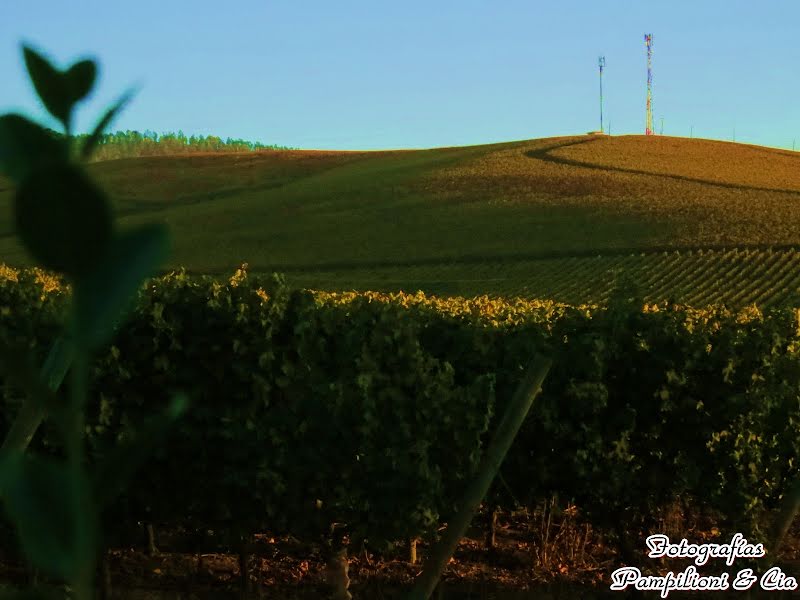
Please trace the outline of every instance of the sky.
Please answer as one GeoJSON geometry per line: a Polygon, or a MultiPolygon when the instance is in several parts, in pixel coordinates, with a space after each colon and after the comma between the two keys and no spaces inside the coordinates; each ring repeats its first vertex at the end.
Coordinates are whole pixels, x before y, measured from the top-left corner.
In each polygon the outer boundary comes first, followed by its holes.
{"type": "Polygon", "coordinates": [[[88,132],[103,111],[133,85],[142,87],[110,129],[214,135],[307,149],[361,150],[458,146],[587,133],[600,128],[599,55],[606,56],[603,74],[603,122],[612,135],[644,134],[647,68],[644,33],[653,34],[653,120],[656,133],[742,142],[791,149],[800,135],[800,46],[797,42],[800,3],[795,0],[657,0],[561,1],[527,0],[240,0],[226,4],[218,0],[0,0],[0,113],[20,112],[56,127],[37,100],[23,66],[21,43],[26,42],[44,53],[61,69],[86,56],[98,60],[100,71],[96,92],[78,107],[76,131],[88,132]]]}

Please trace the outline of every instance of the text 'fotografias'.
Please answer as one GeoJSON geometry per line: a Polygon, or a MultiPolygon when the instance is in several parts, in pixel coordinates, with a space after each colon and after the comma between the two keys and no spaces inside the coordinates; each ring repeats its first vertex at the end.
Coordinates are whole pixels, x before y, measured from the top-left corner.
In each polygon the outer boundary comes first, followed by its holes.
{"type": "Polygon", "coordinates": [[[763,544],[750,545],[741,533],[736,533],[729,544],[691,544],[685,538],[676,544],[671,544],[668,536],[661,534],[651,535],[645,540],[649,549],[648,558],[692,558],[697,566],[706,564],[709,558],[725,558],[727,566],[731,566],[736,558],[762,558],[766,554],[763,544]]]}
{"type": "MultiPolygon", "coordinates": [[[[684,571],[676,573],[671,571],[664,575],[644,575],[637,567],[622,567],[615,570],[612,574],[611,590],[620,591],[630,587],[640,591],[659,591],[662,598],[666,598],[671,591],[725,591],[729,589],[740,591],[749,590],[757,581],[760,588],[765,591],[792,591],[798,588],[797,579],[783,572],[779,566],[773,566],[760,576],[756,575],[751,568],[740,569],[736,574],[724,573],[711,575],[698,573],[696,566],[691,564],[684,571]]],[[[705,565],[710,558],[725,559],[727,566],[732,566],[737,558],[748,559],[763,558],[766,554],[763,544],[750,544],[741,533],[736,533],[729,544],[693,544],[684,539],[677,543],[671,543],[668,536],[661,534],[649,536],[646,541],[649,550],[648,558],[692,559],[697,566],[705,565]]]]}

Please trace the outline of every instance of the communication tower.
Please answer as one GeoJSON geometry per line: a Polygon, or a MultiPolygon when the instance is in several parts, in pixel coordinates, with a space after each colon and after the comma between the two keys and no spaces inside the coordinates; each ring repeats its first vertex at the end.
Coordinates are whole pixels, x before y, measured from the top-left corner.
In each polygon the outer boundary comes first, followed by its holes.
{"type": "Polygon", "coordinates": [[[646,109],[646,135],[653,135],[652,108],[652,51],[653,41],[652,34],[645,34],[644,38],[647,51],[647,86],[646,109]]]}

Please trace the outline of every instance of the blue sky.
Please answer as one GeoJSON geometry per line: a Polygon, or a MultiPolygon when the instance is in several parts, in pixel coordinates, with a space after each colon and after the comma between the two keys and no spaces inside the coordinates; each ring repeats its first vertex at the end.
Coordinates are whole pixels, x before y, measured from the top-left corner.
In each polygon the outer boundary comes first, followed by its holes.
{"type": "Polygon", "coordinates": [[[86,55],[98,58],[101,70],[98,89],[77,113],[77,131],[87,131],[101,111],[133,84],[142,84],[141,91],[111,128],[233,137],[305,148],[336,149],[420,148],[476,144],[583,133],[599,128],[598,55],[604,54],[604,121],[613,135],[644,133],[647,65],[643,33],[653,33],[653,128],[666,134],[732,140],[749,143],[789,148],[800,135],[800,45],[797,38],[800,4],[795,0],[608,1],[470,0],[238,0],[229,3],[203,0],[139,0],[132,2],[85,0],[3,0],[0,6],[0,112],[17,111],[38,117],[43,116],[24,71],[19,42],[26,41],[44,51],[61,68],[86,55]]]}

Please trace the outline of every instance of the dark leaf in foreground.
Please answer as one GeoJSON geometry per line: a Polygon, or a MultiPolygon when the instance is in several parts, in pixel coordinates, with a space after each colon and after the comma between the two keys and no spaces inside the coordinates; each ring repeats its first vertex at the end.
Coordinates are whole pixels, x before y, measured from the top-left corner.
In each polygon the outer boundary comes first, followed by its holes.
{"type": "Polygon", "coordinates": [[[82,480],[75,481],[65,464],[49,460],[27,457],[16,452],[0,461],[0,494],[6,511],[16,525],[22,547],[32,564],[54,577],[67,580],[83,569],[92,560],[94,528],[92,522],[87,520],[91,512],[86,504],[85,494],[88,490],[88,483],[82,480]]]}
{"type": "Polygon", "coordinates": [[[34,171],[49,164],[67,161],[67,147],[63,140],[56,137],[48,130],[18,114],[7,114],[0,117],[0,172],[4,173],[19,184],[34,171]]]}
{"type": "Polygon", "coordinates": [[[96,64],[91,60],[82,60],[72,65],[63,76],[70,93],[70,100],[74,103],[84,99],[90,92],[94,84],[96,78],[97,70],[96,64]]]}
{"type": "Polygon", "coordinates": [[[76,167],[64,164],[50,166],[32,173],[18,188],[14,204],[16,229],[25,246],[37,261],[47,268],[64,273],[70,277],[77,278],[93,270],[108,249],[112,234],[112,216],[104,193],[94,185],[82,171],[76,167]]]}
{"type": "Polygon", "coordinates": [[[40,54],[28,46],[23,46],[24,59],[30,78],[39,97],[48,111],[66,125],[72,106],[65,88],[62,73],[40,54]]]}
{"type": "Polygon", "coordinates": [[[169,236],[166,227],[159,225],[146,225],[133,230],[118,233],[112,241],[106,255],[96,269],[79,281],[75,288],[76,322],[78,333],[87,347],[96,347],[106,342],[134,299],[138,288],[147,277],[154,275],[157,268],[167,257],[169,250],[169,236]]]}
{"type": "Polygon", "coordinates": [[[91,90],[94,84],[97,69],[95,63],[90,60],[83,60],[76,63],[69,69],[63,72],[56,68],[45,58],[29,46],[23,46],[23,53],[28,72],[37,93],[47,110],[63,124],[65,128],[69,130],[71,115],[74,104],[85,97],[91,90]]]}

